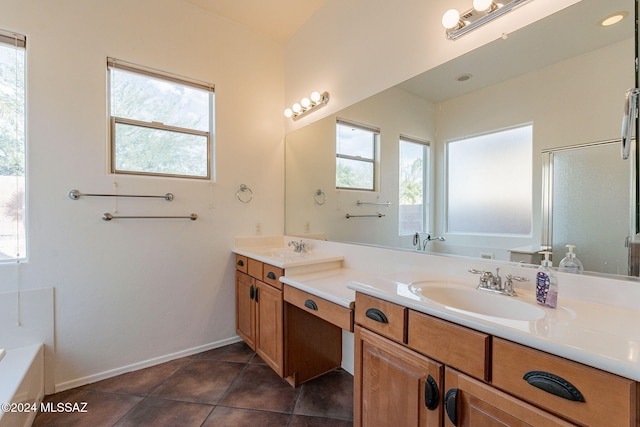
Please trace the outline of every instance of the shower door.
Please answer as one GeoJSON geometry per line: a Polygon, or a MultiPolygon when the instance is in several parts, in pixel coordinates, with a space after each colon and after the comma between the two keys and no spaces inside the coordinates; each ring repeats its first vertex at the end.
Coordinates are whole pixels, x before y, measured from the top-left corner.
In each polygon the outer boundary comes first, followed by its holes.
{"type": "Polygon", "coordinates": [[[634,233],[634,222],[633,197],[629,188],[632,177],[631,162],[622,161],[620,154],[620,140],[574,146],[545,152],[546,183],[546,223],[547,229],[544,235],[547,241],[542,243],[552,247],[554,266],[558,266],[567,251],[566,244],[576,245],[577,258],[582,261],[585,271],[624,275],[628,275],[628,258],[627,237],[634,233]]]}

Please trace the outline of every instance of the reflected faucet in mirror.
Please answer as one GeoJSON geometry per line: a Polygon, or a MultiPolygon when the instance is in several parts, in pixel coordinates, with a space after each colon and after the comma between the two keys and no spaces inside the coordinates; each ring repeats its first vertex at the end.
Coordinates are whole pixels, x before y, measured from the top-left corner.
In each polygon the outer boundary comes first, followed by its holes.
{"type": "Polygon", "coordinates": [[[294,246],[294,252],[302,254],[306,253],[307,248],[307,244],[305,242],[301,241],[300,242],[290,241],[287,246],[294,246]]]}
{"type": "Polygon", "coordinates": [[[446,241],[446,238],[443,236],[432,236],[429,232],[426,237],[422,242],[421,244],[420,239],[420,232],[416,232],[414,236],[413,244],[416,245],[416,249],[419,250],[426,251],[426,247],[429,242],[434,241],[446,241]]]}

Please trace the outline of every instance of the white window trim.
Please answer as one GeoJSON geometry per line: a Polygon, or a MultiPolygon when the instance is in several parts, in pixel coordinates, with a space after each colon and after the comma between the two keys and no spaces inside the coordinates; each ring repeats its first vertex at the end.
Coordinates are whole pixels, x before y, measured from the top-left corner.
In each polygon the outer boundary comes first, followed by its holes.
{"type": "MultiPolygon", "coordinates": [[[[27,110],[26,87],[27,83],[26,68],[26,36],[21,34],[10,31],[0,29],[0,44],[6,45],[13,48],[25,51],[25,61],[24,90],[25,96],[23,100],[24,104],[24,119],[22,123],[24,134],[25,165],[24,188],[24,215],[23,219],[24,225],[24,238],[25,249],[23,254],[18,249],[17,257],[4,260],[0,260],[0,265],[5,264],[20,264],[28,261],[29,243],[28,245],[29,228],[28,223],[29,209],[27,200],[28,186],[27,141],[27,110]]],[[[18,237],[18,246],[21,239],[18,237]]],[[[17,286],[20,286],[19,281],[17,286]]]]}
{"type": "MultiPolygon", "coordinates": [[[[423,166],[423,198],[422,203],[424,211],[422,219],[423,232],[427,232],[429,229],[432,216],[432,213],[427,210],[430,209],[431,179],[429,172],[430,169],[431,145],[430,141],[401,134],[400,135],[398,141],[399,144],[406,142],[421,145],[423,146],[423,155],[424,159],[423,166]]],[[[411,235],[415,233],[398,233],[399,237],[411,235]]],[[[398,202],[398,210],[400,205],[398,202]]]]}
{"type": "Polygon", "coordinates": [[[338,186],[336,181],[336,189],[339,190],[364,191],[371,192],[376,192],[379,186],[378,181],[378,161],[379,153],[378,153],[380,142],[380,129],[376,127],[366,125],[351,121],[338,118],[336,121],[336,126],[339,124],[352,127],[371,132],[374,134],[373,158],[369,158],[358,156],[352,156],[341,154],[336,151],[336,159],[340,158],[350,160],[373,164],[373,188],[343,187],[338,186]]]}

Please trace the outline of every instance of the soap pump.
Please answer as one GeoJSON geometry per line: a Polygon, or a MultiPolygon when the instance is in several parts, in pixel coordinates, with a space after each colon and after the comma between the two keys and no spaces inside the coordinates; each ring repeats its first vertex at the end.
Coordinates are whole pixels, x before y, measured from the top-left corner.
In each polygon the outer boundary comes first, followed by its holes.
{"type": "Polygon", "coordinates": [[[559,265],[559,270],[565,272],[578,273],[582,273],[584,270],[582,263],[576,258],[576,254],[574,252],[575,245],[566,244],[566,246],[570,251],[566,253],[566,257],[562,259],[559,265]]]}
{"type": "Polygon", "coordinates": [[[544,255],[545,259],[541,263],[536,276],[536,299],[539,304],[552,308],[556,308],[557,304],[558,285],[556,276],[551,269],[552,265],[552,262],[549,258],[552,252],[546,251],[539,252],[544,255]]]}

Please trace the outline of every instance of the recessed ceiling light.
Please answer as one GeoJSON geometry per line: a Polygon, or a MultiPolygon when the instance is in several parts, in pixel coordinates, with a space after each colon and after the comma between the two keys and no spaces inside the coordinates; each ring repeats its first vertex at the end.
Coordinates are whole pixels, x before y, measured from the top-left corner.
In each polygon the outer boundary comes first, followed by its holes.
{"type": "Polygon", "coordinates": [[[601,26],[605,27],[614,25],[618,23],[624,19],[628,14],[629,13],[625,11],[621,11],[612,14],[600,20],[598,24],[601,26]]]}
{"type": "Polygon", "coordinates": [[[463,82],[468,80],[472,78],[472,74],[466,73],[464,74],[462,74],[454,78],[459,82],[463,82]]]}

